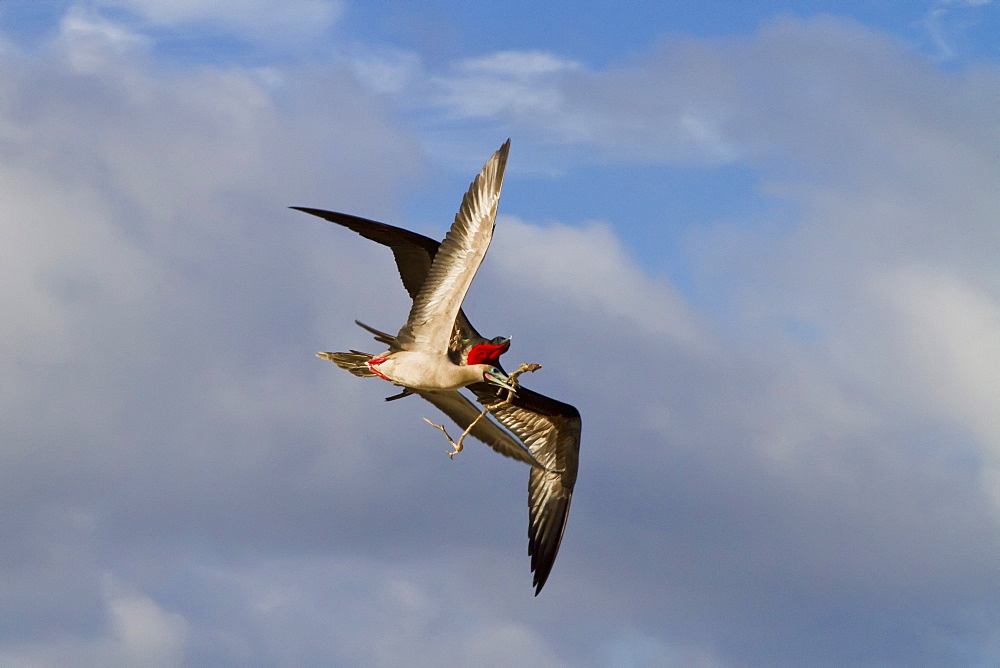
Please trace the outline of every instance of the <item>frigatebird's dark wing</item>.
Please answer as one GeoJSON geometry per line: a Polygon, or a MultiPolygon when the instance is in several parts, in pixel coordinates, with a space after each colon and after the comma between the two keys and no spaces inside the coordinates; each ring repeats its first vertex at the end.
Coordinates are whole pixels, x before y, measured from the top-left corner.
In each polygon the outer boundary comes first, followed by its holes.
{"type": "MultiPolygon", "coordinates": [[[[522,441],[544,468],[533,467],[530,472],[528,495],[529,521],[529,553],[537,596],[547,580],[558,552],[565,529],[578,470],[581,433],[581,418],[578,410],[571,405],[550,398],[521,386],[511,404],[491,410],[491,414],[522,441]]],[[[483,405],[495,403],[506,395],[484,382],[469,386],[483,405]]]]}
{"type": "MultiPolygon", "coordinates": [[[[383,223],[347,214],[306,207],[291,207],[345,227],[368,239],[390,248],[393,254],[399,274],[407,292],[412,300],[418,294],[424,282],[440,243],[418,233],[383,223]]],[[[481,338],[460,308],[456,321],[457,337],[462,339],[481,338]]]]}

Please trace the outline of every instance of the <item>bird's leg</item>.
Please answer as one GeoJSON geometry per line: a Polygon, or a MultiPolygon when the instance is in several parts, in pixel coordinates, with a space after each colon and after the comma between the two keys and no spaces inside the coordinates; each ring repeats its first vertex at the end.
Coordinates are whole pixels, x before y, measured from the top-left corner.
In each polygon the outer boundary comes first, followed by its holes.
{"type": "Polygon", "coordinates": [[[465,438],[471,431],[474,427],[485,415],[490,410],[486,408],[476,417],[462,433],[457,441],[453,440],[445,429],[443,425],[437,424],[426,418],[423,418],[427,423],[441,430],[452,446],[455,449],[447,454],[452,458],[464,449],[463,443],[465,438]]]}
{"type": "MultiPolygon", "coordinates": [[[[440,429],[454,449],[454,450],[448,453],[450,459],[463,450],[463,444],[465,437],[469,435],[477,423],[491,410],[510,405],[515,396],[515,391],[507,390],[508,395],[506,399],[500,401],[485,405],[485,407],[463,432],[457,441],[453,440],[445,429],[443,425],[437,424],[426,418],[423,418],[427,423],[436,428],[440,429]]],[[[519,369],[509,375],[509,379],[512,385],[516,388],[518,384],[517,377],[524,373],[529,371],[534,372],[542,367],[538,364],[522,364],[519,369]]]]}

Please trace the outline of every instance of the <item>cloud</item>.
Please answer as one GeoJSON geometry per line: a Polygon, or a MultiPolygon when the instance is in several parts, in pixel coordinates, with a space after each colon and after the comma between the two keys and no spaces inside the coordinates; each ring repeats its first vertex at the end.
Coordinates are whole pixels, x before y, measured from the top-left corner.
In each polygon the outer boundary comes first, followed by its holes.
{"type": "Polygon", "coordinates": [[[189,625],[182,616],[162,610],[154,601],[129,589],[111,579],[105,586],[105,599],[111,617],[113,638],[119,646],[112,651],[120,656],[110,659],[114,662],[149,665],[175,665],[179,663],[189,634],[189,625]]]}
{"type": "MultiPolygon", "coordinates": [[[[710,43],[686,41],[664,45],[643,61],[615,72],[572,72],[538,87],[559,104],[534,115],[483,108],[480,119],[601,151],[617,159],[712,162],[722,155],[757,169],[763,192],[793,206],[797,222],[757,227],[722,222],[693,232],[691,251],[698,260],[698,295],[711,294],[727,308],[695,315],[699,333],[721,326],[707,356],[672,344],[635,317],[623,328],[621,314],[642,312],[634,297],[651,292],[626,271],[602,271],[605,260],[555,231],[531,237],[521,266],[566,309],[580,309],[548,352],[573,345],[594,386],[613,389],[603,400],[622,406],[623,419],[607,421],[600,402],[584,406],[588,430],[607,439],[586,449],[600,489],[632,489],[636,496],[605,501],[634,514],[608,531],[635,537],[629,554],[662,554],[659,580],[652,568],[640,585],[618,577],[623,599],[652,589],[684,602],[649,601],[647,619],[699,618],[729,639],[705,650],[752,663],[867,660],[831,640],[840,633],[877,642],[886,661],[949,656],[948,641],[931,639],[945,617],[889,614],[900,601],[931,598],[938,613],[972,619],[960,644],[985,657],[995,645],[980,616],[988,600],[974,593],[991,549],[976,536],[996,531],[996,395],[988,387],[997,352],[989,342],[999,302],[993,256],[999,247],[996,154],[982,131],[996,125],[997,87],[985,70],[946,75],[892,41],[851,22],[826,19],[774,22],[752,37],[710,43]],[[727,624],[703,602],[714,594],[727,601],[773,599],[776,605],[759,622],[727,624]],[[686,553],[684,528],[703,512],[732,533],[713,544],[703,536],[686,553]],[[678,130],[691,108],[714,120],[717,150],[678,130]],[[785,594],[817,616],[812,623],[778,611],[785,594]],[[724,580],[713,584],[687,565],[722,558],[740,554],[705,570],[724,580]],[[774,588],[752,591],[722,573],[742,573],[750,583],[772,582],[774,588]],[[876,608],[894,620],[877,631],[864,629],[876,608]],[[797,641],[780,647],[761,639],[778,628],[797,641]],[[802,341],[787,329],[789,321],[807,325],[816,336],[802,341]],[[819,585],[835,581],[854,593],[856,603],[819,585]],[[585,294],[583,310],[564,285],[585,294]],[[970,577],[950,580],[953,565],[970,577]],[[599,322],[615,322],[616,328],[600,332],[599,322]],[[775,564],[794,552],[797,563],[775,564]],[[752,511],[735,511],[740,497],[752,511]],[[957,530],[947,542],[935,536],[957,530]]],[[[627,558],[614,550],[588,545],[605,565],[627,558]]],[[[552,321],[551,309],[525,313],[522,321],[552,321]]],[[[639,628],[653,636],[671,637],[652,620],[639,628]]],[[[602,599],[619,614],[614,593],[602,592],[602,599]]],[[[529,294],[504,292],[520,306],[529,294]]]]}
{"type": "MultiPolygon", "coordinates": [[[[947,63],[956,61],[969,47],[968,33],[980,26],[983,17],[978,9],[992,4],[992,0],[939,0],[930,7],[921,23],[936,51],[935,56],[938,61],[947,63]]],[[[993,26],[987,26],[987,32],[993,26]]]]}
{"type": "MultiPolygon", "coordinates": [[[[373,174],[400,171],[388,165],[419,164],[411,144],[392,128],[345,70],[260,73],[236,69],[201,68],[169,74],[156,70],[142,43],[123,26],[73,14],[38,58],[5,58],[0,89],[0,183],[12,193],[2,203],[4,340],[0,364],[11,390],[0,401],[5,434],[2,495],[16,519],[4,525],[4,616],[21,623],[3,624],[2,647],[59,657],[61,638],[76,638],[84,648],[103,633],[92,621],[110,615],[113,638],[136,651],[156,652],[157,632],[177,626],[130,595],[104,601],[99,594],[104,572],[141,571],[160,557],[133,556],[139,534],[159,545],[153,552],[181,554],[210,532],[228,533],[236,545],[267,533],[233,520],[235,508],[250,505],[296,532],[314,532],[285,521],[284,513],[340,478],[335,496],[349,495],[355,470],[375,465],[345,431],[310,433],[326,402],[330,389],[312,355],[330,331],[353,329],[339,293],[328,288],[354,264],[365,281],[364,261],[323,253],[312,242],[328,230],[298,218],[286,205],[337,200],[348,210],[377,199],[386,213],[393,202],[373,174]],[[277,459],[299,489],[260,495],[260,480],[275,477],[277,459]],[[321,385],[310,390],[286,382],[303,371],[321,385]],[[353,154],[350,172],[330,166],[353,154]],[[291,331],[296,343],[278,341],[291,331]]],[[[154,576],[124,579],[164,610],[154,576]]],[[[195,644],[208,642],[195,622],[189,638],[195,644]]]]}
{"type": "Polygon", "coordinates": [[[442,90],[437,103],[449,117],[460,119],[511,115],[517,118],[539,114],[551,118],[562,112],[562,101],[558,87],[550,83],[564,73],[578,70],[580,65],[543,52],[525,52],[509,51],[463,61],[455,66],[455,74],[431,78],[429,83],[442,90]]]}
{"type": "Polygon", "coordinates": [[[684,299],[672,286],[650,280],[638,270],[608,226],[595,223],[581,229],[562,225],[545,228],[525,223],[514,218],[501,216],[497,225],[502,225],[491,248],[496,260],[491,270],[502,271],[508,284],[515,282],[528,286],[546,285],[544,300],[552,300],[553,310],[573,304],[582,311],[591,310],[595,318],[615,320],[653,336],[665,338],[693,348],[702,348],[707,335],[699,326],[684,299]]]}
{"type": "MultiPolygon", "coordinates": [[[[888,158],[896,141],[933,140],[934,133],[955,129],[938,114],[983,109],[984,98],[994,96],[997,88],[975,77],[947,79],[892,39],[845,19],[821,17],[808,21],[781,19],[765,24],[757,35],[708,41],[688,39],[662,40],[646,57],[625,66],[596,71],[537,53],[519,54],[527,62],[541,60],[561,65],[518,67],[516,53],[505,52],[473,60],[429,79],[441,92],[433,97],[449,119],[478,119],[509,132],[512,128],[558,146],[557,153],[581,160],[581,153],[566,151],[561,146],[582,147],[610,159],[657,163],[681,161],[712,166],[737,162],[762,165],[779,154],[783,161],[807,151],[811,169],[837,168],[837,174],[846,175],[845,165],[831,165],[832,160],[853,160],[859,153],[888,158]],[[950,91],[948,95],[926,100],[932,90],[950,91]],[[820,124],[822,131],[801,121],[808,116],[820,124]],[[485,67],[495,59],[512,65],[508,67],[485,67]],[[975,106],[959,109],[974,99],[975,106]]],[[[907,169],[907,165],[862,163],[889,175],[888,167],[907,169]]],[[[979,123],[967,129],[978,132],[979,123]]]]}
{"type": "Polygon", "coordinates": [[[380,48],[382,49],[366,49],[352,58],[353,69],[359,80],[370,89],[378,93],[398,94],[403,92],[422,74],[421,61],[418,54],[400,49],[380,48]]]}
{"type": "Polygon", "coordinates": [[[992,0],[940,0],[940,4],[963,7],[978,7],[991,4],[992,0]]]}
{"type": "Polygon", "coordinates": [[[980,444],[977,454],[983,462],[984,488],[998,495],[1000,476],[1000,396],[993,392],[994,380],[1000,370],[1000,347],[994,334],[1000,324],[1000,302],[981,289],[937,270],[920,267],[902,267],[885,278],[879,291],[888,312],[899,319],[892,331],[909,388],[920,388],[915,399],[924,404],[927,411],[939,412],[956,424],[964,424],[974,435],[973,442],[980,444]]]}
{"type": "Polygon", "coordinates": [[[441,92],[434,99],[448,118],[463,120],[475,118],[501,123],[514,123],[523,131],[538,133],[551,143],[591,145],[621,155],[634,156],[662,152],[670,156],[698,155],[714,163],[733,159],[733,148],[723,140],[720,126],[725,120],[711,104],[703,105],[692,99],[690,87],[701,85],[683,69],[696,67],[695,62],[681,63],[680,72],[672,72],[670,81],[657,81],[657,72],[642,68],[597,73],[589,71],[579,64],[542,52],[503,52],[462,62],[451,72],[430,78],[430,82],[441,92]]]}
{"type": "Polygon", "coordinates": [[[174,666],[183,664],[190,627],[187,621],[180,615],[164,610],[151,599],[110,575],[105,575],[102,596],[107,627],[98,637],[85,640],[75,639],[52,642],[27,643],[18,647],[0,650],[0,655],[5,663],[38,666],[74,664],[80,666],[123,665],[174,666]]]}
{"type": "Polygon", "coordinates": [[[120,24],[104,19],[94,12],[78,6],[74,6],[69,9],[60,22],[61,43],[67,47],[71,63],[76,70],[82,72],[94,72],[110,61],[119,60],[124,56],[131,55],[144,51],[150,44],[150,40],[129,30],[120,24]]]}
{"type": "Polygon", "coordinates": [[[273,0],[248,0],[241,2],[230,0],[183,0],[179,1],[161,0],[98,0],[95,5],[103,8],[124,10],[135,15],[148,27],[171,29],[189,29],[200,26],[235,32],[238,36],[265,43],[289,43],[305,38],[313,39],[332,27],[343,11],[343,3],[339,0],[292,0],[288,2],[277,2],[273,0]]]}
{"type": "Polygon", "coordinates": [[[2,373],[11,391],[1,395],[0,501],[11,519],[0,526],[0,654],[6,662],[179,663],[482,663],[597,665],[627,661],[704,665],[925,664],[987,661],[996,655],[996,344],[1000,297],[996,278],[997,88],[991,68],[945,73],[885,37],[845,20],[778,21],[743,39],[665,42],[628,67],[594,72],[551,53],[490,53],[429,74],[419,56],[373,51],[353,59],[305,66],[167,68],[134,26],[74,10],[47,47],[0,62],[0,184],[2,373]],[[398,194],[423,173],[425,140],[409,125],[414,108],[444,124],[460,115],[492,133],[502,124],[561,161],[745,165],[764,193],[794,210],[793,221],[711,221],[686,238],[696,284],[685,293],[640,265],[618,238],[615,220],[543,222],[502,205],[495,241],[468,303],[469,315],[485,334],[515,334],[510,360],[543,362],[529,386],[579,406],[585,418],[581,478],[559,563],[542,597],[532,599],[524,551],[526,470],[478,447],[449,462],[439,434],[419,421],[429,408],[413,399],[385,404],[385,384],[361,381],[311,357],[317,349],[375,346],[350,320],[395,327],[408,307],[386,249],[283,208],[291,204],[326,206],[396,222],[398,194]],[[436,83],[415,100],[398,101],[429,80],[436,83]]]}

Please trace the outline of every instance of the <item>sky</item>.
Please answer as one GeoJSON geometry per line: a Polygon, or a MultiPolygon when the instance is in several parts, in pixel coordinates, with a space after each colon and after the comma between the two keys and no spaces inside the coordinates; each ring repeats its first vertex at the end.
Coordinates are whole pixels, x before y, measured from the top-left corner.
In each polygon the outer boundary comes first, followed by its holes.
{"type": "Polygon", "coordinates": [[[1000,35],[1000,3],[988,0],[613,3],[275,0],[2,0],[0,9],[0,358],[0,664],[34,666],[832,666],[994,666],[1000,654],[1000,35]],[[358,379],[313,356],[319,350],[379,350],[354,319],[394,332],[410,307],[386,249],[287,206],[328,207],[443,237],[472,177],[508,136],[513,140],[493,243],[466,301],[466,313],[486,336],[513,335],[505,364],[542,363],[524,384],[578,407],[583,417],[580,474],[562,549],[545,589],[534,598],[527,558],[526,468],[475,442],[450,461],[431,406],[413,399],[383,403],[395,390],[381,381],[358,379]]]}

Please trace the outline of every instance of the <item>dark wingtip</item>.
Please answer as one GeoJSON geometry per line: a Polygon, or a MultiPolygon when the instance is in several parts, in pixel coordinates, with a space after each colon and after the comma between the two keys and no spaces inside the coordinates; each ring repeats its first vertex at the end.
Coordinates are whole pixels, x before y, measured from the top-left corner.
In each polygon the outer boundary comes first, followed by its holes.
{"type": "Polygon", "coordinates": [[[554,551],[546,550],[545,554],[540,553],[543,547],[542,542],[535,536],[529,544],[529,555],[531,558],[531,570],[533,574],[533,581],[532,583],[535,588],[535,596],[537,597],[545,585],[551,572],[558,549],[558,545],[554,551]]]}
{"type": "Polygon", "coordinates": [[[551,570],[552,563],[550,563],[547,570],[540,567],[534,572],[533,585],[535,588],[534,596],[537,597],[545,585],[551,570]]]}

